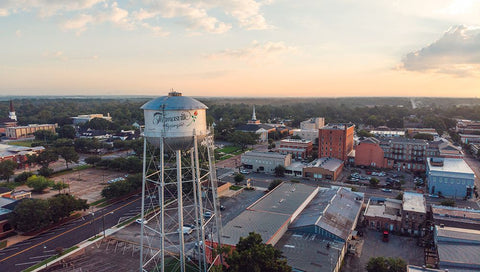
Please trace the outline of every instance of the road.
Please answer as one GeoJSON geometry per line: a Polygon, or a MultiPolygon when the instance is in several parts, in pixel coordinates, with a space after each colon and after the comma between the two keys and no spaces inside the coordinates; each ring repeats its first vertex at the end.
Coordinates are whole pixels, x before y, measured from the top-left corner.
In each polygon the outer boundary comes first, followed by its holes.
{"type": "Polygon", "coordinates": [[[134,196],[119,202],[100,210],[95,211],[94,215],[90,214],[81,218],[46,232],[40,235],[11,246],[0,251],[0,271],[7,271],[11,272],[23,270],[35,264],[56,254],[56,249],[60,247],[64,249],[67,249],[99,233],[102,234],[103,222],[106,229],[118,224],[120,219],[124,220],[139,213],[141,209],[141,196],[134,196]]]}

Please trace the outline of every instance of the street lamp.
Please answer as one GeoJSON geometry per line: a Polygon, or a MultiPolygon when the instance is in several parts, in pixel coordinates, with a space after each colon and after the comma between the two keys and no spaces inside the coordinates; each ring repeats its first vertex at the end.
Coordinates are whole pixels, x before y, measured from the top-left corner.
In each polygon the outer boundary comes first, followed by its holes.
{"type": "MultiPolygon", "coordinates": [[[[44,252],[44,254],[47,248],[46,244],[43,245],[44,252]]],[[[48,262],[45,263],[45,268],[47,268],[47,266],[48,262]]]]}
{"type": "Polygon", "coordinates": [[[105,216],[109,214],[113,214],[115,212],[109,212],[111,213],[104,214],[102,218],[103,226],[103,234],[104,238],[106,237],[105,228],[105,216]]]}
{"type": "Polygon", "coordinates": [[[93,233],[94,235],[93,234],[94,238],[96,234],[95,227],[95,221],[94,214],[95,216],[94,212],[90,212],[92,216],[92,220],[91,224],[92,224],[93,233]]]}

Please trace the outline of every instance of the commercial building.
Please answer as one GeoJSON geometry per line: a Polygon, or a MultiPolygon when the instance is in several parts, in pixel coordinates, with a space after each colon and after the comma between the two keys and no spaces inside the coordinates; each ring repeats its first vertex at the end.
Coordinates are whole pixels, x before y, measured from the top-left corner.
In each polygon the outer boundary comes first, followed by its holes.
{"type": "Polygon", "coordinates": [[[475,230],[442,226],[435,226],[434,239],[438,254],[438,267],[446,271],[448,269],[449,272],[457,272],[480,271],[480,230],[475,230]]]}
{"type": "Polygon", "coordinates": [[[416,193],[410,192],[404,192],[403,196],[402,205],[402,226],[401,231],[408,234],[417,236],[419,235],[424,236],[424,229],[426,218],[426,202],[423,194],[416,193]]]}
{"type": "Polygon", "coordinates": [[[435,139],[439,137],[438,133],[437,132],[434,128],[406,128],[407,133],[409,137],[413,137],[418,134],[425,134],[432,135],[434,138],[435,139]]]}
{"type": "Polygon", "coordinates": [[[73,120],[73,124],[76,125],[82,124],[88,122],[93,119],[96,118],[98,118],[103,119],[108,121],[112,121],[112,118],[108,112],[106,117],[102,114],[95,114],[79,115],[76,117],[71,117],[73,120]]]}
{"type": "Polygon", "coordinates": [[[297,136],[303,139],[312,141],[312,143],[318,141],[318,137],[319,133],[318,129],[316,130],[308,130],[296,129],[292,129],[291,132],[293,136],[297,136]]]}
{"type": "Polygon", "coordinates": [[[413,139],[403,138],[398,137],[396,138],[386,138],[380,140],[380,147],[383,149],[385,158],[393,162],[388,162],[388,166],[392,165],[392,168],[401,171],[409,171],[416,172],[425,171],[426,156],[426,152],[428,144],[426,140],[417,139],[413,139]]]}
{"type": "Polygon", "coordinates": [[[415,266],[411,265],[407,265],[407,272],[447,272],[444,270],[442,270],[430,268],[415,266]]]}
{"type": "Polygon", "coordinates": [[[445,158],[428,158],[427,169],[427,184],[429,193],[434,194],[457,198],[469,198],[472,196],[475,177],[474,173],[471,168],[467,165],[463,159],[445,158]]]}
{"type": "Polygon", "coordinates": [[[379,130],[370,130],[372,131],[368,132],[376,137],[405,137],[405,131],[393,131],[389,130],[385,131],[379,130]]]}
{"type": "Polygon", "coordinates": [[[480,134],[459,134],[461,142],[464,144],[480,144],[480,134]]]}
{"type": "Polygon", "coordinates": [[[316,118],[311,118],[300,123],[300,129],[303,130],[315,130],[317,131],[325,125],[325,119],[322,117],[314,117],[316,118]]]}
{"type": "Polygon", "coordinates": [[[476,134],[480,133],[480,121],[464,120],[457,120],[456,128],[456,132],[458,133],[467,134],[476,134]]]}
{"type": "Polygon", "coordinates": [[[278,148],[278,152],[282,154],[291,154],[293,159],[304,159],[311,155],[311,154],[313,147],[312,141],[308,140],[290,139],[285,139],[280,141],[280,145],[278,148]]]}
{"type": "Polygon", "coordinates": [[[353,148],[354,124],[330,124],[319,129],[319,149],[318,158],[328,157],[337,158],[345,162],[347,161],[349,153],[352,152],[353,148]]]}
{"type": "Polygon", "coordinates": [[[241,237],[246,237],[251,232],[255,232],[261,235],[263,241],[267,244],[275,245],[287,230],[291,222],[295,220],[302,211],[315,196],[320,188],[301,184],[282,183],[273,190],[248,207],[241,214],[225,225],[222,232],[222,243],[231,246],[235,246],[241,237]]]}
{"type": "Polygon", "coordinates": [[[402,224],[402,200],[393,199],[385,198],[381,198],[371,197],[368,202],[364,214],[364,219],[366,224],[369,229],[382,230],[387,230],[391,231],[400,232],[402,224]]]}
{"type": "Polygon", "coordinates": [[[480,144],[471,144],[471,150],[472,154],[478,158],[480,158],[480,144]]]}
{"type": "Polygon", "coordinates": [[[317,179],[324,179],[337,180],[342,171],[344,164],[344,162],[340,160],[335,158],[326,157],[317,159],[306,165],[303,169],[303,176],[305,177],[317,179]]]}
{"type": "Polygon", "coordinates": [[[355,165],[358,166],[374,167],[379,168],[393,168],[393,160],[390,160],[390,165],[388,160],[385,156],[384,150],[380,147],[380,142],[378,139],[371,137],[372,138],[367,138],[359,142],[360,143],[356,146],[355,153],[355,165]]]}
{"type": "Polygon", "coordinates": [[[280,165],[286,167],[290,165],[292,160],[291,154],[281,154],[274,152],[267,152],[249,151],[244,153],[241,157],[241,162],[244,168],[253,170],[253,171],[257,172],[274,173],[276,167],[280,165]]]}
{"type": "Polygon", "coordinates": [[[0,161],[9,160],[11,160],[16,162],[19,168],[21,168],[27,161],[27,155],[30,155],[37,154],[44,151],[45,148],[42,146],[30,147],[16,146],[10,145],[0,144],[0,161]]]}
{"type": "Polygon", "coordinates": [[[431,157],[452,158],[463,158],[463,154],[461,151],[461,149],[454,146],[448,141],[444,139],[439,139],[441,140],[434,141],[430,141],[428,142],[427,153],[427,157],[431,157]]]}
{"type": "Polygon", "coordinates": [[[21,126],[9,127],[5,128],[5,133],[7,138],[14,139],[33,136],[34,133],[41,130],[45,130],[50,131],[54,133],[57,126],[57,124],[30,124],[26,126],[21,126]]]}
{"type": "Polygon", "coordinates": [[[299,184],[283,183],[251,205],[237,217],[223,227],[222,242],[226,245],[233,247],[237,244],[240,238],[247,236],[251,231],[261,235],[263,242],[270,244],[283,251],[288,264],[292,266],[295,271],[335,272],[339,271],[340,267],[348,246],[348,242],[351,238],[352,232],[355,228],[363,201],[363,196],[344,188],[322,188],[299,184]]]}
{"type": "Polygon", "coordinates": [[[471,229],[480,230],[480,210],[463,208],[456,207],[452,207],[437,205],[431,205],[431,214],[433,219],[434,225],[442,225],[447,227],[451,227],[471,229]]]}

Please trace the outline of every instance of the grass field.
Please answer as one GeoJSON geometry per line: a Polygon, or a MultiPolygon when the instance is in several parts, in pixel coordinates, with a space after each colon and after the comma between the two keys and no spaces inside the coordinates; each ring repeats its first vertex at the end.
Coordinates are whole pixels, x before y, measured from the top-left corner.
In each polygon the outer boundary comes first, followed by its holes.
{"type": "Polygon", "coordinates": [[[225,147],[217,150],[220,152],[228,154],[233,154],[239,151],[241,151],[241,148],[240,147],[232,146],[227,146],[225,147]]]}
{"type": "Polygon", "coordinates": [[[32,143],[35,141],[29,140],[27,141],[20,141],[8,142],[9,145],[21,146],[26,147],[32,147],[32,143]]]}

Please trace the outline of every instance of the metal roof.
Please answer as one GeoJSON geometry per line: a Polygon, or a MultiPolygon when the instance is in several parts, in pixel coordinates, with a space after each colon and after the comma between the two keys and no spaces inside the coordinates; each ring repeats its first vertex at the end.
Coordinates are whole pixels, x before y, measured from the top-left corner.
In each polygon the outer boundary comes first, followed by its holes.
{"type": "Polygon", "coordinates": [[[247,151],[242,155],[242,159],[244,157],[264,158],[273,159],[273,158],[278,159],[284,159],[288,156],[292,156],[289,154],[282,154],[274,152],[269,152],[251,151],[247,151]]]}
{"type": "Polygon", "coordinates": [[[334,271],[334,269],[337,264],[337,260],[344,245],[345,244],[337,241],[323,239],[322,235],[310,234],[296,234],[290,231],[288,231],[279,241],[274,247],[281,251],[287,260],[288,265],[292,266],[292,268],[302,271],[316,272],[321,271],[334,271]]]}
{"type": "Polygon", "coordinates": [[[292,229],[305,227],[315,225],[345,240],[347,240],[352,229],[353,229],[363,203],[363,200],[357,200],[358,195],[344,188],[322,189],[291,225],[292,229]]]}
{"type": "Polygon", "coordinates": [[[202,103],[197,100],[187,96],[170,96],[170,93],[169,96],[164,96],[156,98],[144,104],[140,109],[147,110],[180,110],[201,109],[207,109],[208,107],[202,103]]]}

